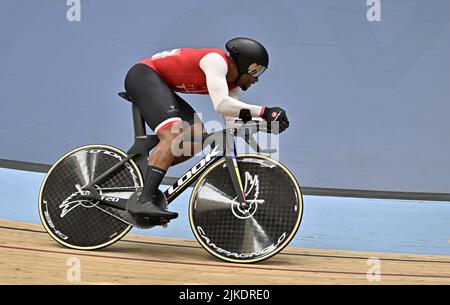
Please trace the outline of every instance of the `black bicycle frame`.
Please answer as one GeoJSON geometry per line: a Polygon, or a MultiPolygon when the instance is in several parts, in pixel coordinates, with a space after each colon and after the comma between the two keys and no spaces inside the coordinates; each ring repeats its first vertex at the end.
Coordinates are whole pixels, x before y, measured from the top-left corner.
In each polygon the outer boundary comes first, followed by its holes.
{"type": "MultiPolygon", "coordinates": [[[[164,193],[168,203],[172,202],[202,174],[205,170],[224,157],[226,161],[235,190],[242,203],[243,201],[241,188],[238,183],[237,171],[235,170],[236,164],[236,149],[234,139],[235,129],[223,129],[225,130],[202,136],[201,142],[207,144],[211,147],[211,151],[200,161],[189,170],[170,187],[164,193]]],[[[95,190],[94,185],[99,184],[110,175],[113,173],[125,163],[132,159],[136,162],[144,178],[148,167],[148,154],[159,142],[159,138],[155,135],[147,135],[145,129],[145,123],[137,106],[132,102],[132,110],[135,142],[127,152],[128,156],[116,164],[83,188],[84,193],[80,196],[90,199],[98,200],[109,206],[125,210],[127,200],[125,199],[102,195],[95,190]]],[[[122,97],[130,101],[130,98],[124,94],[118,94],[122,97]]]]}

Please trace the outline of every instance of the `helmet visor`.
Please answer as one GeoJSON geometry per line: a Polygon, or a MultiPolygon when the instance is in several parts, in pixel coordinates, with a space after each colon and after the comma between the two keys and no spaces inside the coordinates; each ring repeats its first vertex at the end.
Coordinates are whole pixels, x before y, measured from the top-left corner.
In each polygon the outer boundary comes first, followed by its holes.
{"type": "Polygon", "coordinates": [[[262,69],[256,72],[251,74],[252,75],[255,77],[259,77],[266,69],[266,67],[262,67],[262,69]]]}
{"type": "Polygon", "coordinates": [[[266,69],[266,67],[255,63],[253,64],[251,64],[248,69],[248,73],[255,77],[259,77],[266,69]]]}

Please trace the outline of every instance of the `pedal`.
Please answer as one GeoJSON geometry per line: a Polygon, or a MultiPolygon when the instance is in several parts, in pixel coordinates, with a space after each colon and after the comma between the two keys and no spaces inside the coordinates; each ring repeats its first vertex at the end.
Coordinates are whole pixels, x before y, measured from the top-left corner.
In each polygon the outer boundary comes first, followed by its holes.
{"type": "Polygon", "coordinates": [[[168,227],[168,223],[171,221],[163,217],[159,218],[160,219],[155,218],[145,217],[140,218],[142,219],[146,222],[154,225],[158,225],[163,227],[166,228],[168,227]]]}

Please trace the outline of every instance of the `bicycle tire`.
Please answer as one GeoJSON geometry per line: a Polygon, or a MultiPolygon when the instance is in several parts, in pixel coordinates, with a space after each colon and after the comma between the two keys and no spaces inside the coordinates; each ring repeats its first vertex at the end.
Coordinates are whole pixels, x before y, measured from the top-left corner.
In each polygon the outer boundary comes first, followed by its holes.
{"type": "Polygon", "coordinates": [[[287,246],[297,232],[300,225],[303,213],[303,199],[300,186],[290,171],[280,163],[266,156],[254,154],[237,155],[241,178],[249,205],[247,209],[240,209],[236,201],[237,197],[234,191],[224,159],[219,160],[204,172],[198,180],[191,195],[189,205],[189,217],[191,228],[197,240],[205,250],[214,256],[225,261],[235,263],[251,263],[260,262],[273,256],[287,246]]]}
{"type": "MultiPolygon", "coordinates": [[[[124,158],[128,157],[126,153],[114,147],[106,145],[95,144],[78,147],[68,152],[56,161],[46,175],[41,185],[38,202],[40,219],[45,229],[53,239],[63,246],[79,250],[96,250],[110,245],[119,240],[129,232],[132,226],[110,213],[95,200],[78,200],[71,203],[70,199],[77,191],[75,184],[86,185],[124,158]]],[[[120,187],[136,189],[143,186],[143,181],[141,172],[133,160],[129,160],[97,187],[100,192],[108,188],[115,188],[120,187]]],[[[126,192],[122,194],[127,196],[126,192]]]]}

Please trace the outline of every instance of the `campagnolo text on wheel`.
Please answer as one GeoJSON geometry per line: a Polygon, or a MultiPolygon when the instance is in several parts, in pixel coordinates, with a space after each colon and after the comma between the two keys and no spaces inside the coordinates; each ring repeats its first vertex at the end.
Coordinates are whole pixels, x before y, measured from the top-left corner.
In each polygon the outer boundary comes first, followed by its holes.
{"type": "Polygon", "coordinates": [[[126,151],[107,145],[94,144],[75,148],[56,161],[45,177],[39,193],[39,213],[44,227],[54,240],[67,247],[84,250],[94,250],[108,246],[124,237],[132,227],[147,228],[167,225],[179,215],[167,208],[189,185],[194,185],[189,202],[189,220],[194,235],[203,248],[216,257],[229,262],[248,263],[261,261],[274,255],[287,246],[298,230],[303,212],[303,205],[301,189],[292,173],[279,162],[265,155],[275,150],[260,148],[253,136],[259,132],[283,133],[290,125],[285,111],[279,107],[268,107],[245,103],[238,99],[240,92],[248,90],[268,67],[269,59],[266,49],[256,40],[239,37],[226,42],[226,50],[180,48],[161,52],[139,62],[128,71],[125,80],[125,91],[118,94],[131,103],[134,128],[134,145],[126,151]],[[223,130],[208,134],[196,111],[177,93],[209,94],[214,108],[228,122],[233,121],[233,126],[227,125],[223,130]],[[202,150],[206,156],[163,192],[159,187],[169,167],[185,161],[202,150]],[[235,143],[237,137],[242,138],[257,154],[238,154],[235,143]],[[174,153],[172,144],[182,138],[182,146],[191,148],[191,155],[174,153]],[[155,135],[146,135],[145,123],[153,130],[155,135]]]}

